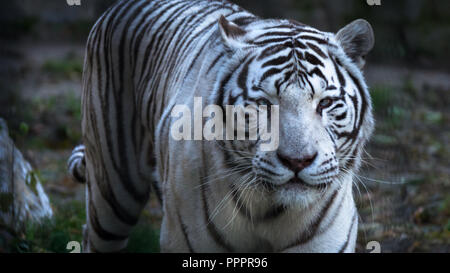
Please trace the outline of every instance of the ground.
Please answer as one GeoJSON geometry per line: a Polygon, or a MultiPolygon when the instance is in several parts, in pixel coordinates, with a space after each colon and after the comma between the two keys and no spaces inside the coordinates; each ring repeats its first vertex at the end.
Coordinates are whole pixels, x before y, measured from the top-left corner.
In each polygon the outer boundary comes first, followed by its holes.
{"type": "MultiPolygon", "coordinates": [[[[355,194],[360,215],[359,233],[357,252],[367,252],[366,245],[369,241],[379,241],[382,252],[450,252],[450,153],[449,148],[450,130],[450,74],[443,71],[407,69],[402,66],[369,65],[365,72],[371,91],[376,119],[376,129],[363,157],[364,164],[355,184],[355,194]]],[[[81,226],[84,221],[84,187],[70,180],[66,174],[66,161],[74,145],[80,143],[80,103],[81,75],[84,53],[83,44],[42,44],[15,47],[15,68],[18,72],[17,84],[12,87],[9,124],[12,136],[23,153],[36,169],[49,196],[55,213],[55,219],[43,226],[30,226],[13,247],[16,252],[65,252],[67,241],[81,241],[81,226]]],[[[129,252],[158,252],[158,230],[162,214],[156,199],[152,198],[131,238],[129,252]]]]}

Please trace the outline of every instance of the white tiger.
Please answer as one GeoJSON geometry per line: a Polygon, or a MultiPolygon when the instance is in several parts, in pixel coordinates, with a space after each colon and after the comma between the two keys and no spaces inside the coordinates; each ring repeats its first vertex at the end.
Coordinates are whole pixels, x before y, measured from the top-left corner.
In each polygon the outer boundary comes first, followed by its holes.
{"type": "Polygon", "coordinates": [[[335,34],[320,31],[292,20],[262,19],[227,1],[152,0],[118,1],[97,21],[88,38],[83,78],[82,109],[83,146],[77,147],[69,162],[69,170],[77,180],[86,180],[87,227],[85,231],[85,251],[119,251],[125,248],[130,233],[148,199],[151,186],[157,192],[162,203],[164,215],[161,230],[161,250],[165,252],[354,252],[357,233],[358,217],[352,194],[353,173],[357,171],[361,152],[373,129],[371,100],[361,70],[364,64],[364,56],[373,48],[374,36],[370,24],[362,19],[355,20],[335,34]],[[202,97],[204,105],[279,105],[279,145],[276,151],[262,151],[260,141],[175,141],[170,134],[171,126],[177,119],[170,114],[174,106],[180,104],[192,106],[194,97],[202,97]]]}

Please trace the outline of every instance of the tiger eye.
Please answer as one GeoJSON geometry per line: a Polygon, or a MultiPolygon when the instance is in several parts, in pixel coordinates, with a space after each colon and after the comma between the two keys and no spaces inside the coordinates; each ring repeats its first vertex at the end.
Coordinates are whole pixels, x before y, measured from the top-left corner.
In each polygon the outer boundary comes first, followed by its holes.
{"type": "Polygon", "coordinates": [[[322,99],[319,103],[319,105],[322,109],[328,107],[332,104],[332,99],[328,98],[324,98],[326,99],[322,99]]]}
{"type": "Polygon", "coordinates": [[[321,100],[317,106],[316,112],[321,115],[322,115],[322,110],[332,105],[333,101],[331,98],[325,98],[321,100]]]}

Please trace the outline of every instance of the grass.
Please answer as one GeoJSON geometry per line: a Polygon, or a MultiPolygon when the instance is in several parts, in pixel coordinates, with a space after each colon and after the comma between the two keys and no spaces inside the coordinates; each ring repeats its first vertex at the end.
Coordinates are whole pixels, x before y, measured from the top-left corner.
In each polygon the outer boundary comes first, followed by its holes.
{"type": "Polygon", "coordinates": [[[42,149],[46,148],[55,149],[62,149],[72,147],[79,143],[81,136],[81,103],[80,98],[75,95],[75,92],[68,92],[57,95],[43,98],[39,97],[23,102],[23,110],[11,120],[8,121],[10,135],[15,142],[21,147],[27,149],[42,149]]]}
{"type": "Polygon", "coordinates": [[[136,226],[132,232],[127,247],[126,252],[133,253],[155,253],[160,251],[159,244],[159,230],[155,229],[147,224],[141,224],[136,226]]]}
{"type": "Polygon", "coordinates": [[[395,91],[392,87],[385,85],[376,85],[370,88],[370,93],[372,100],[373,105],[376,113],[378,112],[385,111],[390,105],[391,107],[394,98],[393,93],[394,95],[395,91]]]}
{"type": "MultiPolygon", "coordinates": [[[[25,230],[21,237],[15,240],[12,247],[12,252],[21,253],[49,253],[68,253],[72,250],[67,248],[70,241],[82,242],[82,225],[85,224],[85,207],[84,203],[77,201],[72,201],[61,206],[54,210],[54,215],[53,219],[47,219],[39,224],[30,224],[26,225],[25,230]]],[[[142,221],[132,230],[126,251],[132,253],[150,253],[159,252],[159,230],[155,229],[148,221],[142,221]]]]}
{"type": "Polygon", "coordinates": [[[82,242],[82,232],[81,228],[85,221],[85,211],[83,203],[76,201],[72,201],[54,210],[54,215],[53,219],[47,219],[40,223],[27,225],[21,238],[16,241],[12,252],[47,252],[66,253],[69,251],[66,248],[68,242],[73,241],[82,242]]]}
{"type": "Polygon", "coordinates": [[[81,77],[83,66],[82,59],[78,58],[72,54],[68,54],[65,58],[61,59],[52,59],[48,60],[42,65],[42,69],[46,72],[50,74],[54,77],[73,78],[77,78],[81,77]]]}
{"type": "Polygon", "coordinates": [[[398,129],[404,126],[404,122],[410,114],[410,110],[406,109],[404,102],[400,103],[398,99],[399,94],[397,94],[403,90],[397,90],[393,87],[388,85],[381,84],[373,86],[370,90],[370,93],[374,109],[374,113],[376,117],[376,131],[373,137],[372,136],[373,141],[380,144],[391,145],[398,143],[398,139],[392,133],[393,129],[398,129]]]}

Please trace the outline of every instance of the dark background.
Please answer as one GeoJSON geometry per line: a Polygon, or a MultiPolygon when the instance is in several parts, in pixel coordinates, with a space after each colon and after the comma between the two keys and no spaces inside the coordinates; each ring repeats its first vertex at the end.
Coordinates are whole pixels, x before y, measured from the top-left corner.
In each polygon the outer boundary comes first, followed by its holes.
{"type": "MultiPolygon", "coordinates": [[[[450,166],[449,161],[450,111],[450,59],[449,55],[450,29],[450,1],[426,0],[413,0],[381,1],[381,6],[369,6],[365,0],[235,0],[239,5],[264,18],[291,18],[325,31],[335,32],[354,19],[363,18],[371,23],[375,33],[375,47],[368,57],[365,75],[370,88],[377,122],[376,130],[363,158],[365,164],[355,184],[355,193],[360,214],[359,238],[357,251],[364,252],[367,242],[374,240],[381,242],[381,252],[450,252],[450,166]]],[[[7,120],[11,136],[27,158],[37,170],[55,212],[55,221],[44,227],[31,227],[22,234],[18,244],[11,251],[64,252],[66,243],[71,240],[81,240],[81,225],[84,221],[83,187],[71,182],[66,175],[65,166],[72,147],[80,142],[80,102],[81,76],[85,43],[90,29],[100,14],[114,1],[108,0],[81,0],[81,7],[69,6],[64,0],[17,0],[3,1],[0,14],[0,116],[7,120]]],[[[158,251],[158,231],[161,213],[154,197],[131,239],[129,250],[133,252],[158,251]]]]}

